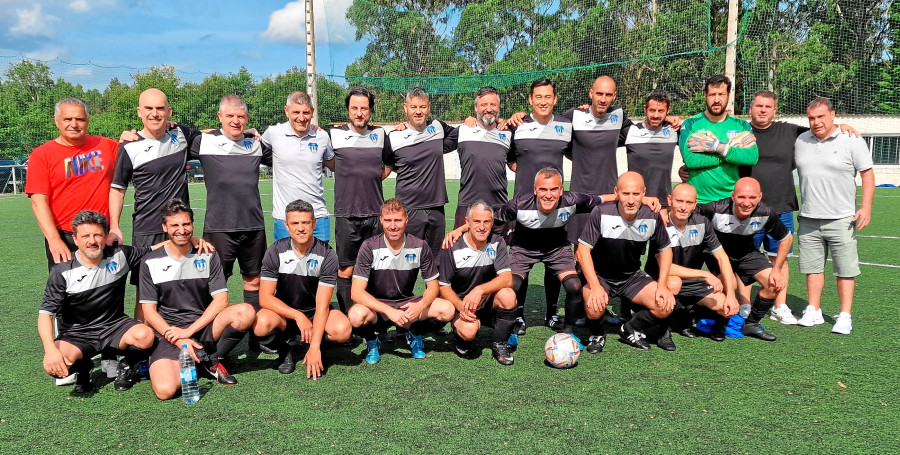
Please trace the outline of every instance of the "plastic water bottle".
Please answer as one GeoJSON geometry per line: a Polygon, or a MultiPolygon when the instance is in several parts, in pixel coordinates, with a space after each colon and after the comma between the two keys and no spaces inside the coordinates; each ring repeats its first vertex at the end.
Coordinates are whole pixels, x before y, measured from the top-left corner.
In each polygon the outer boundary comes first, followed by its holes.
{"type": "Polygon", "coordinates": [[[180,368],[180,372],[182,391],[182,398],[185,403],[190,404],[196,403],[200,398],[196,368],[195,363],[188,350],[186,344],[182,344],[181,351],[179,356],[180,368]]]}

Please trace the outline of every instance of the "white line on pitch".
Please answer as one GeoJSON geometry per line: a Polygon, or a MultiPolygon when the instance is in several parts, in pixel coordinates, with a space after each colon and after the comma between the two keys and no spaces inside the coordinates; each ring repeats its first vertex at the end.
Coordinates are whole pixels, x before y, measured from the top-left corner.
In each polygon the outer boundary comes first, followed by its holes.
{"type": "Polygon", "coordinates": [[[884,239],[896,239],[894,240],[900,239],[900,237],[896,236],[867,236],[857,235],[858,238],[863,238],[884,239]]]}
{"type": "MultiPolygon", "coordinates": [[[[864,262],[859,262],[860,265],[874,266],[877,267],[891,268],[900,269],[900,266],[897,265],[887,264],[870,263],[864,262]]],[[[831,257],[830,259],[829,257],[828,261],[832,261],[831,257]]]]}

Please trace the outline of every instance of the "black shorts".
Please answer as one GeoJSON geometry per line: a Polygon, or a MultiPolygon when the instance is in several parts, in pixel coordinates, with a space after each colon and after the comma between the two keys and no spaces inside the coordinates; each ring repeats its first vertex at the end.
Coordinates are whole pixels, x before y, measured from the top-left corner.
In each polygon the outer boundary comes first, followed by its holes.
{"type": "MultiPolygon", "coordinates": [[[[600,276],[598,276],[601,285],[607,293],[610,298],[619,297],[623,297],[631,301],[648,285],[656,282],[647,273],[642,270],[638,270],[630,276],[624,280],[608,280],[600,276]]],[[[582,283],[587,282],[581,275],[582,283]]]]}
{"type": "Polygon", "coordinates": [[[703,279],[686,279],[682,281],[682,285],[680,291],[676,296],[684,305],[694,304],[705,298],[713,293],[713,287],[703,279]]]}
{"type": "MultiPolygon", "coordinates": [[[[132,234],[132,247],[145,247],[149,248],[159,243],[169,240],[168,235],[163,232],[152,234],[132,234]]],[[[135,267],[131,271],[130,283],[135,286],[139,285],[140,270],[141,268],[140,263],[135,267]]]]}
{"type": "Polygon", "coordinates": [[[256,230],[228,232],[204,232],[203,238],[215,248],[220,259],[226,280],[233,274],[233,267],[236,260],[238,262],[241,275],[245,277],[255,277],[260,275],[262,260],[267,249],[265,228],[256,230]]]}
{"type": "MultiPolygon", "coordinates": [[[[415,296],[413,297],[407,298],[395,301],[384,300],[378,299],[383,303],[395,309],[401,309],[402,306],[409,302],[413,302],[421,300],[422,296],[415,296]]],[[[377,327],[386,329],[391,326],[395,326],[394,322],[384,314],[375,312],[377,319],[376,323],[377,327]]],[[[412,324],[408,324],[402,327],[407,328],[412,324]]]]}
{"type": "Polygon", "coordinates": [[[543,263],[547,269],[555,275],[569,271],[576,271],[576,266],[572,247],[567,245],[544,252],[529,250],[516,246],[511,247],[509,254],[511,266],[511,271],[515,274],[523,278],[527,276],[534,264],[543,263]]]}
{"type": "Polygon", "coordinates": [[[335,243],[340,267],[354,266],[362,243],[369,238],[373,237],[382,233],[382,228],[378,215],[364,217],[335,217],[335,243]]]}
{"type": "Polygon", "coordinates": [[[406,233],[410,234],[423,240],[428,244],[434,257],[438,257],[446,231],[446,224],[444,210],[444,206],[439,207],[408,210],[408,222],[406,226],[406,233]]]}
{"type": "MultiPolygon", "coordinates": [[[[61,239],[62,239],[70,251],[74,253],[78,249],[74,241],[72,232],[57,229],[61,239]]],[[[49,244],[45,237],[44,241],[45,245],[45,253],[47,258],[48,264],[48,271],[50,271],[56,264],[50,251],[49,244]]]]}
{"type": "MultiPolygon", "coordinates": [[[[291,318],[283,318],[286,322],[286,327],[282,333],[286,336],[290,338],[294,337],[300,334],[299,329],[295,320],[291,318]]],[[[315,313],[315,309],[311,310],[299,310],[311,321],[309,322],[314,322],[315,313]]]]}
{"type": "Polygon", "coordinates": [[[102,330],[86,333],[60,333],[55,340],[67,342],[77,347],[82,353],[82,358],[89,359],[100,353],[107,351],[119,351],[119,345],[124,334],[134,326],[142,323],[127,316],[123,316],[112,322],[102,330]]]}
{"type": "MultiPolygon", "coordinates": [[[[756,250],[739,259],[729,257],[732,268],[734,272],[739,278],[744,285],[750,285],[756,282],[755,274],[773,267],[767,256],[760,251],[756,250]]],[[[719,269],[718,264],[715,260],[707,260],[707,268],[713,273],[717,275],[721,273],[719,269]]]]}
{"type": "MultiPolygon", "coordinates": [[[[178,360],[179,355],[181,350],[181,346],[177,346],[171,343],[161,334],[155,331],[154,332],[157,340],[156,347],[149,357],[149,364],[161,359],[178,360]]],[[[201,344],[204,350],[208,353],[216,352],[216,341],[213,336],[213,323],[211,323],[193,335],[191,338],[201,344]]]]}

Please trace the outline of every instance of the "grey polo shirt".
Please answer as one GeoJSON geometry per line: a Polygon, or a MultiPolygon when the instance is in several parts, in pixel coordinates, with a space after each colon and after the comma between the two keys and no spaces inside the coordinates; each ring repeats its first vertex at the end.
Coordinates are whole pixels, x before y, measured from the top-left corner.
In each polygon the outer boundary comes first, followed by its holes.
{"type": "Polygon", "coordinates": [[[838,128],[824,140],[820,140],[810,131],[804,132],[795,140],[794,157],[800,179],[801,203],[799,216],[817,219],[839,219],[854,215],[856,211],[856,173],[871,169],[873,165],[872,156],[863,138],[842,134],[838,128]]]}
{"type": "Polygon", "coordinates": [[[301,137],[293,130],[288,121],[268,127],[261,137],[263,146],[271,149],[273,165],[273,218],[281,220],[285,220],[285,209],[288,203],[301,198],[313,205],[316,219],[329,215],[324,199],[323,176],[323,162],[335,158],[330,139],[324,130],[316,131],[311,127],[307,134],[301,137]]]}

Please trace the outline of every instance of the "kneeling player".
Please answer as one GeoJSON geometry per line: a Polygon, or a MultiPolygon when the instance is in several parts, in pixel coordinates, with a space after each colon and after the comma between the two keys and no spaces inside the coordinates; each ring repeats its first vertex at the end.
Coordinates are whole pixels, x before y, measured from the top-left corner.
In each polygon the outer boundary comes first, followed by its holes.
{"type": "Polygon", "coordinates": [[[89,392],[92,388],[90,377],[92,366],[91,358],[102,351],[109,350],[123,352],[125,357],[119,363],[115,384],[116,391],[129,390],[135,382],[136,363],[146,358],[155,340],[151,328],[125,315],[124,308],[125,290],[128,272],[139,265],[140,258],[151,249],[126,246],[105,247],[109,226],[107,218],[98,212],[83,210],[72,219],[73,237],[77,250],[70,261],[58,264],[51,270],[38,317],[38,330],[44,349],[43,367],[48,374],[60,378],[76,373],[75,393],[89,392]],[[54,341],[52,317],[59,317],[59,335],[54,341]]]}
{"type": "Polygon", "coordinates": [[[492,234],[493,222],[492,207],[480,200],[469,205],[465,218],[466,223],[469,227],[468,231],[454,243],[452,247],[441,252],[440,269],[440,294],[457,309],[453,324],[457,338],[456,351],[461,356],[469,356],[473,349],[473,341],[483,321],[494,328],[492,351],[494,358],[503,365],[512,365],[514,361],[507,341],[510,337],[516,316],[516,297],[512,287],[513,280],[505,241],[498,235],[492,234]]]}
{"type": "Polygon", "coordinates": [[[361,247],[354,272],[351,288],[351,298],[356,305],[350,308],[349,319],[359,335],[366,340],[368,352],[365,360],[372,365],[380,360],[380,342],[375,333],[375,323],[380,321],[393,323],[400,328],[408,329],[406,336],[414,358],[421,359],[426,357],[423,333],[429,329],[424,320],[435,319],[445,323],[451,321],[455,312],[453,305],[442,299],[436,300],[439,294],[438,271],[429,246],[421,239],[404,233],[408,219],[405,207],[399,199],[394,198],[383,202],[380,219],[384,233],[366,240],[361,247]],[[427,288],[421,297],[414,294],[416,276],[421,273],[427,288]]]}
{"type": "Polygon", "coordinates": [[[295,200],[286,206],[285,225],[291,237],[276,241],[266,252],[263,260],[260,293],[260,303],[263,308],[258,314],[254,329],[264,345],[276,345],[280,355],[279,373],[289,374],[294,371],[299,356],[294,338],[299,334],[302,342],[310,345],[302,362],[307,366],[307,377],[317,379],[324,371],[320,347],[324,337],[335,343],[343,343],[349,339],[351,332],[349,320],[343,313],[329,309],[337,278],[338,264],[337,254],[326,243],[313,237],[316,221],[312,204],[302,200],[295,200]]]}
{"type": "Polygon", "coordinates": [[[760,321],[774,305],[774,299],[787,283],[781,273],[794,238],[781,221],[779,215],[774,213],[762,200],[762,192],[758,181],[750,176],[737,180],[731,197],[701,205],[698,211],[710,220],[720,242],[730,260],[733,271],[744,284],[750,286],[755,280],[762,286],[750,308],[744,324],[741,330],[743,334],[766,341],[775,341],[776,337],[763,328],[760,321]],[[755,247],[754,236],[761,230],[780,242],[775,260],[773,263],[755,247]]]}
{"type": "Polygon", "coordinates": [[[594,355],[602,352],[606,341],[606,333],[603,316],[610,297],[622,296],[645,308],[636,313],[621,329],[621,341],[638,349],[647,350],[651,348],[645,339],[645,331],[654,327],[672,312],[674,305],[674,297],[667,287],[667,279],[672,258],[667,235],[660,216],[641,203],[646,190],[643,179],[638,173],[631,171],[623,174],[618,180],[615,191],[618,201],[604,204],[594,209],[579,239],[576,256],[584,277],[585,310],[591,335],[586,350],[594,355]],[[656,282],[641,269],[641,258],[651,237],[659,247],[656,252],[660,271],[660,281],[656,282]]]}
{"type": "MultiPolygon", "coordinates": [[[[666,322],[663,332],[656,344],[665,350],[675,350],[675,345],[671,338],[672,328],[683,336],[691,338],[697,336],[691,328],[694,306],[698,305],[713,313],[712,317],[715,329],[709,337],[715,341],[723,341],[727,318],[737,313],[736,284],[729,260],[709,221],[701,215],[694,213],[697,202],[697,194],[694,187],[686,183],[677,184],[668,197],[668,214],[670,222],[666,228],[673,257],[668,280],[668,287],[676,296],[676,309],[666,322]],[[717,262],[722,274],[721,278],[708,271],[702,270],[707,255],[712,255],[717,262]]],[[[659,278],[659,266],[656,258],[648,258],[645,269],[651,277],[659,278]]],[[[649,246],[652,252],[659,247],[652,238],[649,246]]]]}
{"type": "Polygon", "coordinates": [[[180,391],[180,368],[178,357],[181,347],[186,346],[201,371],[205,370],[220,383],[230,385],[237,383],[221,363],[224,358],[240,341],[254,322],[255,312],[251,304],[241,303],[229,306],[226,283],[218,254],[200,254],[192,247],[193,225],[193,211],[178,199],[172,199],[162,209],[163,228],[171,241],[164,247],[145,255],[140,272],[139,298],[147,323],[156,331],[157,345],[150,357],[150,376],[152,389],[159,399],[170,399],[180,391]],[[206,351],[212,352],[207,358],[206,351]]]}

